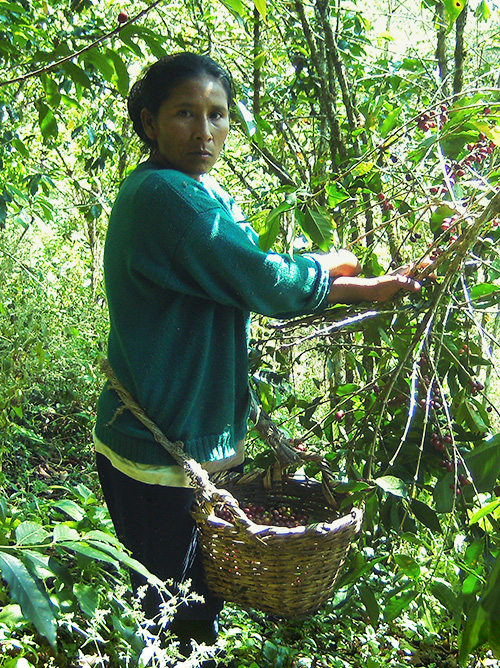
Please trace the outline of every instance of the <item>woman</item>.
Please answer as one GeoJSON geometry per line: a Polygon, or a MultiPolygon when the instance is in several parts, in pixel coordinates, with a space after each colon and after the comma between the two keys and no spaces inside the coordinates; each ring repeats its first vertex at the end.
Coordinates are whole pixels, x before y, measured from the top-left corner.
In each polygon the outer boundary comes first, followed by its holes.
{"type": "MultiPolygon", "coordinates": [[[[150,149],[150,158],[138,166],[124,182],[112,210],[106,242],[104,264],[110,319],[108,361],[122,384],[171,441],[183,441],[186,451],[212,473],[243,465],[247,415],[249,410],[247,338],[250,311],[281,318],[320,311],[329,303],[387,299],[400,289],[417,290],[418,284],[402,275],[360,279],[358,260],[349,252],[294,257],[260,251],[257,237],[230,196],[206,175],[217,161],[228,133],[232,90],[230,76],[209,57],[184,52],[155,62],[132,88],[129,99],[129,112],[135,131],[150,149]]],[[[191,579],[193,590],[203,596],[204,601],[180,606],[170,627],[188,650],[190,638],[213,644],[217,633],[217,616],[224,602],[207,592],[189,510],[194,496],[180,468],[130,412],[118,410],[121,404],[115,392],[106,385],[99,400],[95,434],[98,470],[104,494],[118,537],[149,570],[162,579],[181,583],[191,579]]],[[[142,602],[148,619],[158,620],[160,598],[151,587],[142,602]]],[[[132,576],[135,590],[142,583],[137,576],[132,576]]]]}

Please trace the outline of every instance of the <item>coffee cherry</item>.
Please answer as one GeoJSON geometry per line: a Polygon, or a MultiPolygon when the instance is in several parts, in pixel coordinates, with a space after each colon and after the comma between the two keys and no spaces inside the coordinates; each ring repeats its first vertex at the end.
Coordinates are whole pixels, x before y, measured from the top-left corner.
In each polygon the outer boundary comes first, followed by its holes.
{"type": "Polygon", "coordinates": [[[382,202],[383,201],[387,198],[383,192],[379,192],[377,195],[377,199],[382,202]]]}
{"type": "MultiPolygon", "coordinates": [[[[266,509],[262,506],[250,503],[241,509],[251,521],[262,525],[292,528],[309,524],[309,516],[305,513],[295,512],[290,506],[282,505],[266,509]]],[[[217,507],[215,512],[216,516],[232,524],[233,520],[232,514],[225,506],[217,507]]]]}
{"type": "Polygon", "coordinates": [[[128,14],[122,11],[118,15],[118,23],[121,24],[122,24],[128,21],[129,19],[128,14]]]}
{"type": "Polygon", "coordinates": [[[344,410],[341,409],[335,413],[335,418],[337,421],[341,421],[344,418],[345,414],[344,410]]]}
{"type": "Polygon", "coordinates": [[[467,485],[471,483],[470,482],[465,474],[459,474],[458,478],[459,482],[462,487],[467,485]]]}

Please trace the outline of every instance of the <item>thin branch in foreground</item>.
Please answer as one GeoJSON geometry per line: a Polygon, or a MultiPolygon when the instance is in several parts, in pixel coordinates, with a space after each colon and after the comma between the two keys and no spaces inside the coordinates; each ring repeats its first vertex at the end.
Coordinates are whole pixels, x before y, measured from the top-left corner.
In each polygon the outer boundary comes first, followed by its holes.
{"type": "Polygon", "coordinates": [[[103,35],[90,44],[78,51],[62,58],[48,65],[23,75],[4,81],[0,81],[0,88],[14,83],[23,82],[30,78],[39,76],[55,69],[64,63],[70,61],[93,48],[104,41],[117,34],[127,26],[136,22],[164,0],[157,0],[151,4],[132,18],[116,27],[111,31],[103,35]]]}

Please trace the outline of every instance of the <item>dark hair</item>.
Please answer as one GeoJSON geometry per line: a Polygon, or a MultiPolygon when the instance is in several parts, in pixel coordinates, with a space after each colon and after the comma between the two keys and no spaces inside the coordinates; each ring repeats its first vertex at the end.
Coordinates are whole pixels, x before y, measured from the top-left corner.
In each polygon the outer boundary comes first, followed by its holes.
{"type": "Polygon", "coordinates": [[[128,112],[133,124],[133,128],[143,142],[152,148],[153,142],[146,134],[143,127],[141,117],[142,109],[147,108],[151,114],[156,115],[163,101],[168,98],[174,88],[179,84],[189,79],[203,75],[207,75],[219,81],[227,94],[229,108],[233,99],[233,86],[230,74],[211,58],[207,56],[188,52],[184,52],[162,58],[150,66],[139,80],[135,82],[130,91],[127,104],[128,112]]]}

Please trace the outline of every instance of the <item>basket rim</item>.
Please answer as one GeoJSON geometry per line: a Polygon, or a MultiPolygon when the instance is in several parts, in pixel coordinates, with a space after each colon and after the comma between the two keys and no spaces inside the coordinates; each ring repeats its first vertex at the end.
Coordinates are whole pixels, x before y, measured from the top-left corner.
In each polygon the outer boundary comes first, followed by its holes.
{"type": "Polygon", "coordinates": [[[259,524],[248,518],[249,525],[243,526],[236,516],[233,522],[229,522],[217,516],[213,509],[209,515],[204,517],[204,522],[211,527],[226,530],[235,530],[239,532],[243,531],[247,535],[251,535],[261,540],[267,538],[293,536],[301,536],[307,534],[312,535],[316,534],[322,536],[331,532],[335,533],[347,526],[351,524],[360,524],[364,514],[363,509],[353,507],[347,514],[330,522],[318,522],[306,525],[294,527],[283,527],[259,524]]]}

